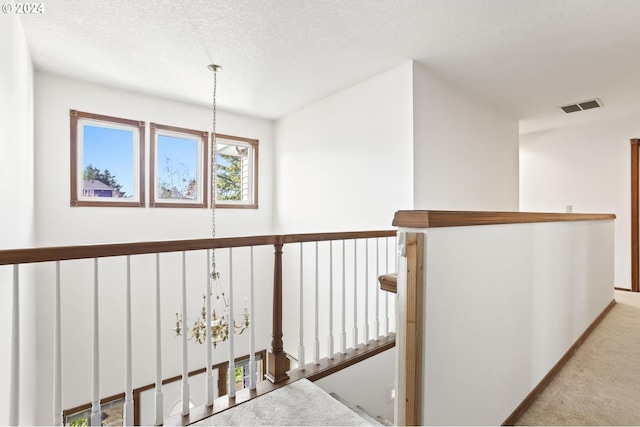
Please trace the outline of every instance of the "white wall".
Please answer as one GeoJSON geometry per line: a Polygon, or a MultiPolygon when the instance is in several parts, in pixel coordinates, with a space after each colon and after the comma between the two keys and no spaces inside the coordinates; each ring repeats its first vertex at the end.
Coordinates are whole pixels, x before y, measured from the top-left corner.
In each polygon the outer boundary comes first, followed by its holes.
{"type": "MultiPolygon", "coordinates": [[[[0,249],[32,246],[34,242],[33,217],[34,204],[33,193],[33,69],[21,23],[17,15],[3,13],[0,17],[0,111],[0,249]]],[[[32,397],[35,391],[35,292],[31,268],[22,266],[20,270],[20,326],[21,330],[20,361],[21,388],[20,393],[21,408],[20,421],[23,425],[35,424],[34,411],[35,403],[32,397]]],[[[0,329],[0,374],[2,379],[0,387],[0,424],[8,424],[9,404],[10,353],[11,324],[12,278],[11,267],[0,267],[0,321],[4,327],[0,329]]]]}
{"type": "Polygon", "coordinates": [[[520,210],[528,211],[564,212],[567,205],[572,205],[573,212],[616,213],[616,256],[614,286],[630,289],[631,274],[630,267],[631,250],[630,189],[630,138],[640,137],[640,123],[634,115],[584,124],[577,126],[520,135],[520,210]]]}
{"type": "Polygon", "coordinates": [[[378,229],[390,228],[395,210],[412,208],[412,101],[411,62],[402,65],[324,99],[283,118],[276,123],[276,205],[275,224],[277,232],[309,232],[378,229]]]}
{"type": "MultiPolygon", "coordinates": [[[[211,212],[206,209],[132,208],[69,208],[69,109],[114,116],[200,130],[211,130],[211,108],[197,106],[79,81],[45,73],[37,72],[36,77],[36,208],[37,242],[39,246],[68,244],[206,237],[211,235],[211,212]]],[[[217,132],[227,134],[258,139],[260,161],[259,192],[260,209],[218,209],[217,214],[217,232],[219,236],[242,235],[269,233],[272,227],[273,171],[273,122],[225,112],[218,110],[217,132]]],[[[147,183],[149,160],[147,155],[147,183]]],[[[149,132],[147,128],[147,154],[149,132]]]]}
{"type": "MultiPolygon", "coordinates": [[[[415,208],[452,209],[518,210],[518,122],[493,110],[432,75],[425,69],[410,61],[397,67],[280,119],[276,125],[276,229],[280,232],[304,232],[388,228],[396,210],[415,208]]],[[[296,356],[298,313],[293,312],[284,314],[285,349],[296,356]]],[[[299,294],[299,272],[294,257],[285,266],[285,291],[295,299],[299,294]]],[[[307,301],[312,294],[314,280],[305,278],[305,325],[311,324],[311,304],[307,301]]],[[[311,334],[305,334],[306,362],[312,358],[311,334]]],[[[311,262],[314,252],[310,249],[305,256],[305,267],[311,262]]],[[[386,386],[381,389],[372,387],[371,393],[387,394],[386,386]]],[[[326,348],[323,337],[320,343],[322,357],[326,348]]],[[[350,267],[347,274],[350,290],[352,271],[350,267]]],[[[285,247],[285,260],[292,250],[285,247]]],[[[322,303],[321,318],[327,305],[322,303]]],[[[321,268],[321,276],[326,275],[326,268],[321,268]]],[[[349,243],[347,252],[353,251],[349,243]]],[[[311,265],[306,271],[314,271],[311,265]]]]}
{"type": "Polygon", "coordinates": [[[486,104],[473,98],[434,74],[418,63],[414,63],[413,68],[413,118],[414,136],[413,165],[413,209],[478,210],[518,211],[518,121],[493,109],[486,104]]]}
{"type": "MultiPolygon", "coordinates": [[[[586,329],[614,298],[614,291],[611,285],[614,271],[614,220],[437,228],[425,230],[425,322],[423,363],[424,383],[424,425],[500,425],[559,360],[586,329]]],[[[400,274],[398,297],[400,302],[406,283],[406,274],[400,274]]],[[[397,342],[399,359],[403,358],[401,336],[397,342]]]]}
{"type": "MultiPolygon", "coordinates": [[[[277,121],[276,126],[276,177],[275,224],[277,232],[288,233],[390,229],[395,210],[412,208],[412,101],[411,62],[402,65],[308,106],[277,121]]],[[[314,351],[313,343],[314,247],[310,244],[305,250],[305,286],[304,303],[306,362],[312,362],[314,351]]],[[[327,247],[323,244],[320,250],[320,358],[327,356],[328,315],[328,282],[327,247]]],[[[294,304],[284,304],[296,308],[299,300],[299,250],[293,245],[285,245],[284,250],[284,293],[294,304]]],[[[346,297],[347,347],[353,347],[353,242],[347,242],[346,297]]],[[[334,250],[335,264],[334,277],[334,352],[340,351],[341,263],[340,259],[342,248],[339,243],[334,250]]],[[[299,314],[297,308],[283,312],[283,341],[287,352],[298,358],[299,314]]],[[[370,288],[369,299],[373,300],[379,288],[374,274],[370,274],[368,284],[364,282],[364,269],[361,265],[358,280],[359,298],[363,299],[365,285],[370,288]]],[[[361,304],[358,313],[359,342],[363,339],[364,310],[361,304]]],[[[362,240],[358,257],[363,263],[365,248],[362,240]]],[[[373,321],[374,311],[371,307],[369,323],[373,321]]],[[[373,338],[373,325],[369,336],[373,338]]],[[[384,296],[379,303],[383,307],[384,296]]]]}
{"type": "MultiPolygon", "coordinates": [[[[211,109],[70,79],[37,71],[35,78],[35,185],[37,244],[42,246],[108,242],[200,238],[211,236],[211,210],[203,209],[69,207],[69,109],[196,129],[208,130],[211,122],[211,109]]],[[[92,260],[62,263],[63,349],[63,408],[90,402],[91,334],[92,260]]],[[[272,205],[273,122],[219,111],[217,132],[258,139],[260,160],[259,209],[217,210],[217,236],[271,234],[273,214],[272,205]]],[[[101,375],[101,396],[108,396],[124,391],[124,259],[106,259],[100,261],[101,375]]],[[[154,382],[154,334],[155,262],[153,256],[132,257],[134,344],[134,388],[154,382]]],[[[46,264],[38,268],[38,378],[38,424],[51,424],[52,314],[54,265],[46,264]]],[[[180,254],[167,254],[161,256],[163,377],[180,374],[180,340],[173,336],[174,311],[180,306],[180,254]]],[[[257,314],[252,323],[256,330],[257,349],[266,348],[270,342],[273,248],[265,247],[256,250],[256,277],[269,279],[256,282],[257,314]]],[[[188,255],[188,322],[192,324],[199,309],[205,285],[207,258],[203,252],[188,255]]],[[[248,269],[237,267],[247,265],[248,252],[234,252],[234,271],[235,313],[242,312],[243,297],[248,296],[248,269]]],[[[205,366],[204,346],[189,343],[189,370],[205,366]]],[[[218,251],[218,266],[222,274],[224,287],[228,287],[228,251],[218,251]]],[[[248,333],[236,342],[236,355],[248,354],[248,333]]],[[[226,343],[214,351],[214,363],[227,360],[227,347],[226,343]]],[[[147,128],[146,140],[147,154],[149,133],[147,128]]],[[[173,402],[166,402],[167,411],[173,402]]]]}

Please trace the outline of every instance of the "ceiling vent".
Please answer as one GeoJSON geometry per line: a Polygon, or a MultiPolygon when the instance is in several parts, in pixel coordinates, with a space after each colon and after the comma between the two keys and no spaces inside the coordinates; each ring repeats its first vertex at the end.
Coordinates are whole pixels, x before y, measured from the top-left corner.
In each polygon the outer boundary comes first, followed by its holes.
{"type": "Polygon", "coordinates": [[[602,102],[596,98],[596,99],[585,101],[578,103],[559,107],[566,113],[570,113],[596,108],[602,107],[602,102]]]}

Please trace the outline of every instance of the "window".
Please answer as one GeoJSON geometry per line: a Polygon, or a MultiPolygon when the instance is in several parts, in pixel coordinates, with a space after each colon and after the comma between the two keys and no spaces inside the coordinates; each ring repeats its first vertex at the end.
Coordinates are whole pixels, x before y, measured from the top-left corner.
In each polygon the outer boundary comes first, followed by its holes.
{"type": "Polygon", "coordinates": [[[130,120],[70,110],[70,120],[71,154],[70,203],[71,207],[82,206],[127,206],[144,207],[144,138],[145,122],[130,120]]]}
{"type": "Polygon", "coordinates": [[[151,123],[151,141],[150,145],[151,163],[150,178],[151,182],[150,207],[188,207],[207,208],[207,188],[206,170],[208,132],[203,132],[151,123]]]}
{"type": "MultiPolygon", "coordinates": [[[[118,396],[113,396],[115,397],[100,400],[101,406],[101,426],[124,426],[124,399],[118,396]]],[[[64,425],[81,427],[90,425],[91,413],[91,404],[87,404],[80,407],[72,409],[73,410],[63,412],[64,418],[64,425]]]]}
{"type": "MultiPolygon", "coordinates": [[[[250,386],[250,359],[247,357],[240,360],[236,359],[235,364],[235,386],[236,390],[241,390],[250,386]]],[[[255,356],[256,366],[256,376],[257,382],[263,381],[266,367],[266,361],[263,357],[267,355],[264,349],[263,351],[257,352],[255,356]]],[[[228,369],[227,371],[227,385],[228,383],[228,369]]]]}
{"type": "Polygon", "coordinates": [[[216,199],[215,203],[217,208],[251,208],[256,209],[258,205],[258,140],[216,134],[216,199]]]}

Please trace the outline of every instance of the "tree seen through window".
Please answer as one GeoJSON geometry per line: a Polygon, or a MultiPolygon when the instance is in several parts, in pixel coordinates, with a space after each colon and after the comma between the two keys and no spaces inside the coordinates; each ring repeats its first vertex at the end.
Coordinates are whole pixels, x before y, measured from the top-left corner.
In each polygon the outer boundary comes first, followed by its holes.
{"type": "Polygon", "coordinates": [[[238,201],[242,200],[242,158],[238,156],[223,154],[217,154],[216,188],[217,198],[219,200],[231,200],[238,201]]]}

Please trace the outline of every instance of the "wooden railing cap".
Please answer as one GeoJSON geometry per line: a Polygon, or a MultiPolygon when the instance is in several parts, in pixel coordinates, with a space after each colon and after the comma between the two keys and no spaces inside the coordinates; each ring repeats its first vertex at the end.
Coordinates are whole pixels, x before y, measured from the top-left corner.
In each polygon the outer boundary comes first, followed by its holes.
{"type": "Polygon", "coordinates": [[[95,244],[49,247],[25,248],[0,250],[0,265],[6,265],[94,258],[147,254],[199,250],[287,244],[321,241],[361,239],[396,236],[396,230],[375,230],[370,231],[335,232],[325,233],[293,234],[232,237],[222,237],[198,239],[132,242],[128,243],[95,244]]]}
{"type": "Polygon", "coordinates": [[[580,221],[605,220],[612,220],[616,218],[615,214],[568,213],[547,213],[513,212],[471,211],[416,210],[403,210],[396,213],[392,224],[397,227],[418,228],[449,227],[483,225],[549,222],[580,221]]]}

